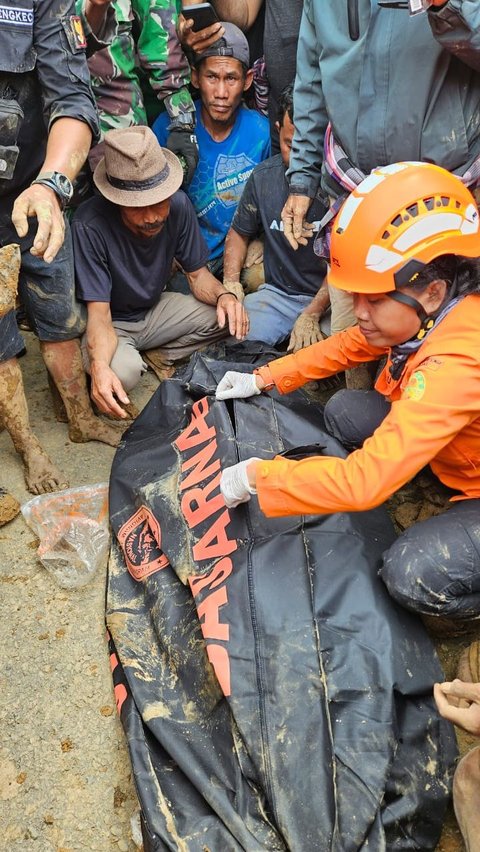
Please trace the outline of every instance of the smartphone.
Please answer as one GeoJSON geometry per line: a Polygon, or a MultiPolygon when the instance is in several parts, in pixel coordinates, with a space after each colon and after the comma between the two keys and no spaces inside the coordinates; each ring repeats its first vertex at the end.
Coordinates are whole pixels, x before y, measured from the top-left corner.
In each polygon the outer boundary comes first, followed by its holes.
{"type": "Polygon", "coordinates": [[[213,7],[210,3],[206,2],[192,5],[187,7],[183,7],[181,11],[186,20],[190,19],[194,20],[193,31],[197,32],[219,21],[218,15],[213,7]]]}

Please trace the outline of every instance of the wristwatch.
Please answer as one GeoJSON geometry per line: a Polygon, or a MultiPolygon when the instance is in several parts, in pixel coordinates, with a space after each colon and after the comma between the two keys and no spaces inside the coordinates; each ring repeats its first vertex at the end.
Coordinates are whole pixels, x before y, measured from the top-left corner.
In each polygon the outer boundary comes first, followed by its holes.
{"type": "Polygon", "coordinates": [[[53,190],[59,198],[62,209],[63,210],[71,199],[73,195],[73,187],[72,183],[68,177],[62,173],[54,171],[47,171],[39,174],[32,184],[41,184],[46,186],[53,190]]]}
{"type": "Polygon", "coordinates": [[[169,131],[174,130],[184,130],[192,133],[195,130],[196,116],[195,112],[191,112],[187,113],[181,113],[174,118],[172,118],[167,128],[169,131]]]}

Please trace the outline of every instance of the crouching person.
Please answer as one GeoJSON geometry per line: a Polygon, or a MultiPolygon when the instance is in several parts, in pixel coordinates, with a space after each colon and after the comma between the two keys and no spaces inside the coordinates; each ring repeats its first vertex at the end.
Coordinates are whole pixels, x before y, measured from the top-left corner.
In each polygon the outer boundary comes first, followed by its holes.
{"type": "Polygon", "coordinates": [[[480,314],[479,214],[472,195],[457,177],[434,165],[402,163],[373,171],[351,194],[338,214],[332,232],[329,285],[351,292],[358,324],[297,353],[271,362],[253,374],[227,373],[216,390],[219,398],[246,396],[274,388],[283,393],[290,392],[308,381],[321,379],[362,362],[387,357],[373,391],[341,390],[332,397],[324,410],[327,428],[346,445],[358,447],[346,459],[318,457],[295,461],[279,458],[268,460],[248,459],[223,471],[220,485],[228,506],[234,506],[257,493],[260,506],[267,516],[368,510],[380,504],[428,464],[441,482],[451,490],[452,507],[445,513],[415,525],[401,535],[385,555],[381,574],[392,596],[405,606],[423,615],[448,618],[456,628],[480,614],[480,349],[477,342],[480,314]]]}
{"type": "Polygon", "coordinates": [[[230,335],[242,340],[248,330],[248,317],[242,305],[207,269],[208,250],[202,237],[191,201],[179,189],[183,179],[182,167],[176,156],[159,145],[152,131],[144,126],[111,131],[105,135],[105,155],[94,171],[94,181],[101,195],[88,200],[79,209],[72,225],[78,297],[87,303],[88,320],[83,345],[86,370],[90,373],[92,398],[102,411],[121,418],[126,416],[123,406],[129,403],[128,393],[139,381],[146,368],[141,351],[159,348],[166,361],[172,363],[187,356],[200,347],[230,335]],[[192,295],[164,292],[174,259],[180,264],[188,279],[192,295]]]}

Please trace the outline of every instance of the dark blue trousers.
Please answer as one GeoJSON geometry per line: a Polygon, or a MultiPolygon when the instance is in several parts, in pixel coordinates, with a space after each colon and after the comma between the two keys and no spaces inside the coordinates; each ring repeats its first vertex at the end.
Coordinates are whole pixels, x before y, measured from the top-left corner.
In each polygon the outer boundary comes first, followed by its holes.
{"type": "MultiPolygon", "coordinates": [[[[385,553],[381,575],[391,595],[403,606],[423,615],[440,615],[455,619],[468,619],[480,617],[480,499],[470,499],[453,503],[443,514],[434,516],[407,529],[385,553]]],[[[341,390],[331,397],[324,410],[326,428],[349,449],[358,447],[375,431],[389,411],[390,405],[377,391],[341,390]]]]}

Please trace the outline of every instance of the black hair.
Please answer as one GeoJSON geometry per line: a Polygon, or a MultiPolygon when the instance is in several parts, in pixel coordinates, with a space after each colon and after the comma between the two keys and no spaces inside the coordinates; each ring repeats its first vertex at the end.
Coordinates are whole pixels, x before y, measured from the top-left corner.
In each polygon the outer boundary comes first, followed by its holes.
{"type": "Polygon", "coordinates": [[[450,254],[440,256],[424,266],[418,273],[414,283],[410,285],[414,291],[421,292],[434,280],[445,280],[449,291],[452,290],[451,298],[455,296],[464,296],[473,293],[480,293],[480,258],[472,258],[450,254]]]}
{"type": "Polygon", "coordinates": [[[278,120],[280,126],[283,126],[284,117],[286,113],[293,124],[293,81],[283,89],[279,97],[278,102],[277,120],[278,120]]]}

